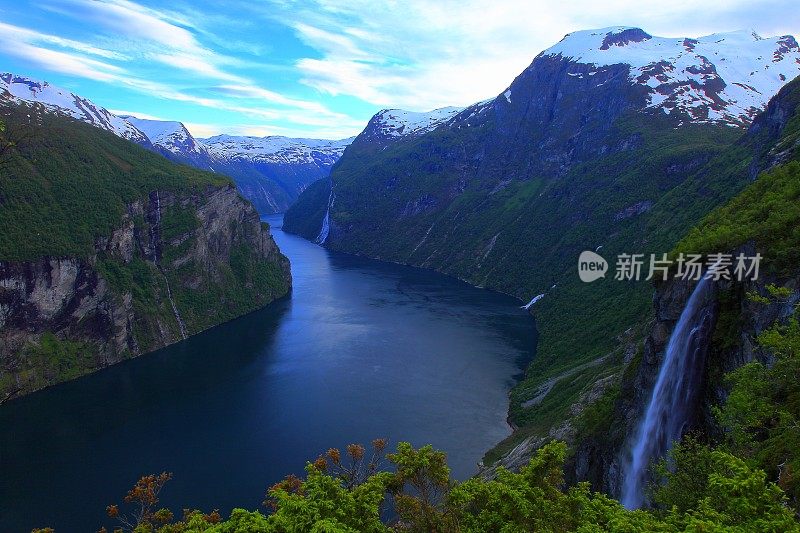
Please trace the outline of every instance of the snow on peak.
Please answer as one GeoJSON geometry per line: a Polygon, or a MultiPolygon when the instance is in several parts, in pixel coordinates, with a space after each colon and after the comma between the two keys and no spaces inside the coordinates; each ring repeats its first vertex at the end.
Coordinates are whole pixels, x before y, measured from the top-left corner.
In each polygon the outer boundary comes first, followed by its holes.
{"type": "Polygon", "coordinates": [[[233,136],[225,134],[199,140],[212,155],[218,158],[231,160],[242,159],[256,162],[289,164],[296,163],[316,164],[322,162],[335,162],[342,154],[345,148],[352,142],[353,138],[338,140],[291,138],[280,136],[257,137],[251,136],[233,136]]]}
{"type": "Polygon", "coordinates": [[[194,138],[181,122],[173,121],[166,121],[147,119],[141,119],[134,116],[127,115],[122,117],[144,133],[154,145],[158,146],[175,154],[186,154],[187,152],[202,153],[204,150],[202,146],[198,144],[194,138]]]}
{"type": "Polygon", "coordinates": [[[104,108],[96,105],[90,101],[64,89],[51,85],[47,82],[3,72],[0,76],[0,99],[16,102],[37,103],[41,104],[49,111],[65,114],[74,118],[138,143],[146,142],[147,138],[139,129],[124,119],[115,115],[104,108]]]}
{"type": "Polygon", "coordinates": [[[653,36],[639,28],[625,27],[612,27],[596,30],[580,31],[568,34],[557,44],[543,52],[541,56],[560,56],[575,62],[598,68],[622,64],[630,65],[630,81],[649,88],[649,107],[662,109],[668,113],[674,108],[686,112],[697,122],[715,121],[742,124],[749,122],[755,114],[762,110],[770,98],[787,82],[800,75],[800,47],[793,36],[763,38],[752,30],[715,34],[698,38],[669,38],[653,36]]]}
{"type": "Polygon", "coordinates": [[[452,107],[445,107],[426,112],[414,112],[397,109],[384,109],[376,114],[371,121],[372,128],[370,128],[371,136],[376,135],[383,137],[396,137],[421,134],[432,130],[456,116],[464,108],[452,107]]]}

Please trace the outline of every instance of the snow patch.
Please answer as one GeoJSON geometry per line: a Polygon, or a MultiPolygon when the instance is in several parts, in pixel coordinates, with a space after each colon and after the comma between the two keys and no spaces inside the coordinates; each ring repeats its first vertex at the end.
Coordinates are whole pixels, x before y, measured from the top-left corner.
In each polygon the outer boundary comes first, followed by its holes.
{"type": "Polygon", "coordinates": [[[452,107],[446,107],[427,112],[415,112],[396,109],[385,109],[376,114],[371,121],[375,126],[380,135],[386,137],[398,137],[425,133],[432,130],[456,116],[464,108],[452,107]]]}
{"type": "Polygon", "coordinates": [[[47,82],[3,72],[0,76],[0,98],[17,103],[21,102],[41,104],[49,111],[66,115],[135,142],[142,143],[147,141],[146,135],[129,122],[92,102],[66,90],[52,85],[47,82]]]}
{"type": "Polygon", "coordinates": [[[206,139],[198,139],[212,155],[224,159],[245,159],[258,162],[290,164],[316,164],[321,160],[330,159],[330,163],[336,162],[354,138],[335,140],[291,138],[280,136],[255,137],[245,136],[217,135],[206,139]]]}
{"type": "Polygon", "coordinates": [[[638,28],[612,27],[596,30],[580,31],[569,34],[557,44],[543,52],[542,56],[559,56],[598,68],[622,64],[630,65],[629,77],[632,82],[645,86],[650,90],[649,108],[662,108],[666,112],[676,108],[686,112],[697,122],[732,122],[742,124],[749,122],[755,114],[762,110],[770,98],[788,81],[800,75],[800,48],[793,36],[764,38],[751,31],[740,31],[716,34],[698,38],[670,38],[651,36],[638,28]]]}

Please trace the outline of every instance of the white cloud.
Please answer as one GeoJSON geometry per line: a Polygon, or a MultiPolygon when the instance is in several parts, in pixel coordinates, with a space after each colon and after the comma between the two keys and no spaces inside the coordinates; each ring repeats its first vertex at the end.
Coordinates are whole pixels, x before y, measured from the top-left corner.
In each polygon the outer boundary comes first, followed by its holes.
{"type": "Polygon", "coordinates": [[[282,129],[299,135],[320,129],[336,135],[345,130],[348,136],[362,127],[364,123],[354,120],[345,114],[333,112],[321,103],[289,97],[262,87],[251,79],[226,71],[225,66],[241,64],[239,60],[204,47],[193,35],[191,22],[174,14],[146,8],[125,0],[90,1],[86,0],[65,0],[73,9],[58,10],[59,14],[93,22],[93,27],[104,33],[93,36],[107,46],[101,47],[42,33],[26,28],[0,23],[0,51],[48,70],[129,88],[156,98],[187,103],[238,114],[252,120],[282,122],[282,129]],[[176,70],[188,73],[188,77],[153,82],[152,71],[143,73],[152,60],[176,70]],[[194,87],[199,79],[208,85],[204,90],[212,96],[198,95],[194,87]],[[125,55],[122,50],[138,54],[143,61],[135,61],[125,55]],[[126,69],[112,63],[129,60],[130,68],[126,69]],[[182,80],[194,90],[184,90],[182,80]]]}
{"type": "Polygon", "coordinates": [[[516,1],[444,0],[433,2],[426,0],[316,0],[299,9],[296,3],[274,2],[266,16],[273,17],[294,28],[299,38],[317,50],[323,56],[302,58],[297,63],[304,84],[333,95],[351,95],[380,106],[425,110],[447,105],[466,105],[500,93],[541,51],[575,30],[620,25],[637,25],[656,35],[694,36],[749,27],[757,20],[759,32],[768,35],[800,29],[800,13],[791,0],[735,0],[699,3],[693,0],[678,0],[654,2],[623,0],[590,1],[580,0],[555,4],[545,1],[520,2],[516,1]]]}
{"type": "Polygon", "coordinates": [[[45,69],[64,74],[83,77],[101,81],[114,81],[118,75],[124,73],[124,69],[107,63],[76,54],[49,49],[23,42],[5,39],[1,30],[0,33],[0,51],[10,56],[19,58],[45,69]]]}

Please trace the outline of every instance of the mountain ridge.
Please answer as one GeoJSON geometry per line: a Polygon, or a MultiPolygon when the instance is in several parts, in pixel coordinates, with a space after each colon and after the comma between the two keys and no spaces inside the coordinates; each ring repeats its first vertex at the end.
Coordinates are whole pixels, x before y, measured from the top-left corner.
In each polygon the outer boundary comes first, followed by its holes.
{"type": "MultiPolygon", "coordinates": [[[[0,77],[0,99],[10,102],[40,103],[48,110],[64,114],[137,143],[175,162],[226,174],[234,178],[241,192],[265,215],[285,210],[301,191],[311,183],[327,175],[331,166],[339,159],[349,139],[337,140],[290,138],[281,136],[255,137],[224,136],[230,141],[224,150],[217,141],[206,147],[202,139],[194,137],[182,122],[139,118],[133,115],[117,115],[87,99],[46,82],[4,72],[0,77]],[[273,160],[266,160],[262,157],[250,157],[241,144],[252,143],[254,139],[277,144],[293,144],[295,151],[310,154],[305,158],[280,157],[287,147],[278,145],[273,160]]],[[[213,140],[223,136],[209,138],[213,140]]]]}

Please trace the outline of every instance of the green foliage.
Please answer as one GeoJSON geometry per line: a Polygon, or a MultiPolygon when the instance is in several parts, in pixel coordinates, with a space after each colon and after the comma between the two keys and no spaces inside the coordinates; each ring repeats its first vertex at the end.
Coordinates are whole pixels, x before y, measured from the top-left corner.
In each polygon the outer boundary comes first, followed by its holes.
{"type": "Polygon", "coordinates": [[[765,259],[781,272],[791,269],[800,263],[800,162],[793,161],[764,173],[751,185],[726,205],[710,214],[677,245],[676,252],[705,253],[734,250],[751,240],[764,255],[765,259]]]}
{"type": "Polygon", "coordinates": [[[800,530],[794,514],[785,504],[785,495],[778,486],[766,480],[766,474],[761,470],[750,467],[742,459],[720,450],[713,450],[691,440],[674,448],[671,454],[673,465],[668,469],[663,461],[659,469],[667,482],[655,492],[654,500],[670,511],[665,517],[680,530],[691,531],[772,531],[776,532],[800,530]]]}
{"type": "Polygon", "coordinates": [[[751,290],[746,293],[746,297],[748,301],[761,304],[763,305],[767,305],[771,303],[770,299],[766,297],[761,295],[755,290],[751,290]]]}
{"type": "MultiPolygon", "coordinates": [[[[444,455],[428,446],[416,450],[407,443],[399,443],[396,453],[386,456],[394,465],[390,471],[376,470],[354,485],[345,477],[328,470],[332,463],[342,462],[337,450],[330,450],[325,457],[307,465],[305,480],[291,476],[269,489],[268,502],[274,511],[270,515],[235,508],[226,521],[215,512],[186,511],[182,520],[174,522],[168,509],[156,512],[159,476],[146,476],[137,485],[136,497],[125,500],[134,503],[145,502],[144,512],[137,515],[147,519],[134,531],[166,533],[307,533],[378,533],[394,531],[437,533],[525,533],[533,531],[546,533],[615,531],[619,532],[800,531],[800,525],[785,504],[782,489],[767,481],[763,472],[724,452],[712,450],[691,441],[673,451],[674,468],[662,470],[667,484],[655,494],[663,509],[627,511],[617,500],[592,492],[586,482],[570,488],[564,487],[563,466],[567,451],[566,444],[554,441],[542,447],[518,474],[501,468],[493,480],[474,478],[460,483],[451,481],[444,455]],[[382,522],[381,511],[386,503],[394,503],[394,518],[382,522]]],[[[108,507],[112,519],[122,516],[118,506],[108,507]]],[[[364,447],[350,445],[347,452],[359,456],[364,447]]],[[[130,520],[121,531],[135,530],[130,520]]]]}
{"type": "Polygon", "coordinates": [[[161,237],[163,241],[167,242],[191,232],[199,226],[199,221],[197,217],[196,211],[192,206],[184,207],[177,205],[162,210],[161,227],[162,232],[161,237]]]}
{"type": "Polygon", "coordinates": [[[431,531],[445,531],[451,529],[453,517],[445,505],[445,497],[450,487],[450,472],[444,452],[434,450],[430,444],[416,450],[408,443],[400,442],[397,448],[397,452],[386,457],[397,467],[390,484],[394,498],[396,512],[402,521],[410,525],[408,531],[423,533],[431,531]]]}
{"type": "MultiPolygon", "coordinates": [[[[208,186],[228,185],[232,182],[226,177],[171,163],[162,157],[117,136],[71,119],[47,113],[36,107],[5,106],[0,109],[9,137],[15,136],[19,130],[26,130],[26,140],[6,154],[7,158],[0,167],[0,247],[0,260],[24,261],[46,256],[65,256],[88,257],[98,236],[107,236],[119,225],[126,205],[156,190],[177,192],[203,189],[208,186]],[[32,126],[30,113],[36,118],[32,126]]],[[[185,216],[175,224],[178,229],[189,219],[185,216]]]]}
{"type": "Polygon", "coordinates": [[[661,508],[666,510],[677,509],[681,514],[698,507],[699,502],[705,497],[708,491],[709,476],[713,469],[712,449],[702,443],[691,435],[684,438],[682,442],[671,449],[668,458],[661,459],[654,467],[658,483],[651,487],[653,503],[661,508]]]}
{"type": "Polygon", "coordinates": [[[800,324],[796,318],[792,318],[787,325],[776,325],[759,336],[759,343],[775,355],[775,363],[769,366],[755,360],[728,374],[727,379],[731,389],[727,401],[717,411],[717,418],[726,431],[726,445],[732,452],[745,458],[753,465],[764,470],[788,493],[796,509],[800,509],[800,324]]]}
{"type": "Polygon", "coordinates": [[[791,296],[792,292],[790,288],[786,287],[780,287],[774,284],[767,284],[766,288],[770,296],[775,299],[780,300],[786,300],[791,296]]]}
{"type": "Polygon", "coordinates": [[[238,243],[231,249],[229,263],[218,265],[218,275],[215,276],[195,261],[191,261],[174,270],[167,271],[166,275],[169,280],[173,296],[190,333],[195,333],[219,323],[232,319],[259,307],[285,294],[289,288],[288,281],[279,261],[266,261],[259,257],[254,249],[243,243],[238,243]],[[202,287],[202,290],[193,289],[192,285],[202,287]]]}
{"type": "Polygon", "coordinates": [[[31,387],[38,388],[51,384],[75,378],[93,370],[96,366],[94,358],[97,352],[97,348],[88,343],[59,338],[51,332],[45,332],[38,340],[29,343],[23,348],[22,359],[25,368],[18,373],[20,380],[26,382],[31,387]]]}
{"type": "Polygon", "coordinates": [[[621,397],[621,390],[619,384],[607,391],[595,402],[589,405],[580,415],[577,421],[577,428],[581,439],[588,437],[594,437],[607,438],[614,418],[616,401],[621,397]]]}

